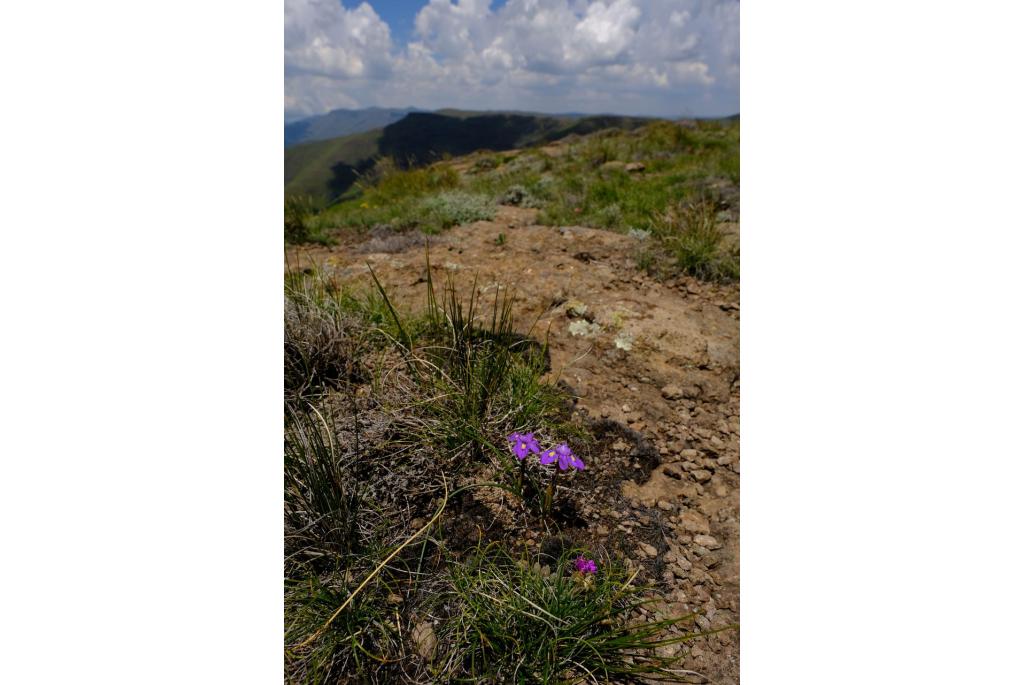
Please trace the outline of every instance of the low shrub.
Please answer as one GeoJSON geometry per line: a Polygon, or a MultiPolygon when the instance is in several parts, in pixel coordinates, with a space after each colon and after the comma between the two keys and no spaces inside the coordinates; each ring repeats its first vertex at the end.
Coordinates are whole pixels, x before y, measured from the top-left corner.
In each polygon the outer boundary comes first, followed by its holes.
{"type": "Polygon", "coordinates": [[[424,220],[429,228],[438,229],[445,229],[458,225],[484,220],[492,220],[496,213],[496,207],[489,197],[485,195],[460,191],[446,191],[426,198],[419,205],[425,215],[424,220]]]}

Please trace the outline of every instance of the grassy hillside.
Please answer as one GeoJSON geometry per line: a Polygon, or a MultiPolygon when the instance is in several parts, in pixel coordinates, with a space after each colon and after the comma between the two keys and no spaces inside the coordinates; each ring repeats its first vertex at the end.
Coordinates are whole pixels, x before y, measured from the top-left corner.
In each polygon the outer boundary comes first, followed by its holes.
{"type": "Polygon", "coordinates": [[[362,133],[324,141],[307,143],[287,149],[285,154],[284,173],[286,195],[308,195],[331,197],[339,195],[354,181],[356,171],[367,165],[367,160],[371,160],[379,154],[379,144],[383,129],[378,129],[362,133]]]}
{"type": "Polygon", "coordinates": [[[451,110],[444,114],[415,112],[386,127],[352,136],[308,143],[288,148],[285,153],[285,195],[306,194],[321,198],[335,198],[343,193],[380,158],[390,158],[400,167],[417,166],[437,161],[447,156],[463,155],[482,149],[497,151],[526,147],[557,140],[572,134],[583,134],[613,126],[631,130],[652,120],[633,117],[603,116],[578,118],[502,113],[472,113],[451,110]]]}
{"type": "MultiPolygon", "coordinates": [[[[581,136],[577,131],[602,123],[582,120],[567,128],[545,130],[543,121],[522,130],[505,118],[509,138],[496,140],[509,143],[516,135],[542,140],[542,144],[508,151],[480,151],[419,168],[403,169],[389,161],[367,171],[359,184],[351,187],[337,204],[304,221],[307,234],[327,241],[335,232],[385,226],[397,231],[416,230],[433,233],[454,225],[493,218],[501,203],[538,209],[537,222],[550,225],[580,225],[632,233],[642,238],[636,259],[639,266],[652,273],[680,270],[708,280],[733,280],[738,277],[738,241],[735,233],[739,210],[739,121],[733,120],[676,123],[655,122],[634,130],[608,129],[581,136]],[[545,142],[554,130],[561,139],[558,143],[545,142]]],[[[402,127],[377,141],[381,149],[390,149],[395,139],[406,152],[420,153],[414,139],[404,142],[402,127]]],[[[467,146],[483,143],[469,136],[456,145],[467,146]]]]}

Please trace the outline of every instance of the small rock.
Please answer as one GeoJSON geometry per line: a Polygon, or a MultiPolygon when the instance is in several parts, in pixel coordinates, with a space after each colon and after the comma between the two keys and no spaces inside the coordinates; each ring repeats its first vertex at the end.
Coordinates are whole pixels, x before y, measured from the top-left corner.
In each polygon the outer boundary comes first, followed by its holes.
{"type": "Polygon", "coordinates": [[[437,639],[432,626],[429,622],[425,621],[415,626],[411,635],[412,640],[415,645],[417,653],[424,659],[429,661],[433,658],[437,644],[437,639]]]}
{"type": "Polygon", "coordinates": [[[665,386],[661,389],[661,393],[664,398],[670,400],[678,399],[683,397],[683,390],[678,385],[670,384],[665,386]]]}
{"type": "Polygon", "coordinates": [[[643,172],[646,168],[644,164],[640,162],[632,162],[625,165],[625,171],[632,173],[636,173],[643,172]]]}
{"type": "Polygon", "coordinates": [[[720,548],[723,545],[717,539],[709,535],[703,534],[694,535],[694,542],[697,544],[712,550],[720,548]]]}
{"type": "MultiPolygon", "coordinates": [[[[711,626],[711,622],[704,616],[699,616],[696,618],[696,622],[700,628],[704,631],[710,630],[711,626]]],[[[695,652],[699,647],[694,650],[695,652]]]]}
{"type": "Polygon", "coordinates": [[[665,500],[659,500],[657,504],[660,510],[668,511],[672,511],[674,507],[671,503],[665,500]]]}
{"type": "Polygon", "coordinates": [[[688,574],[692,569],[692,563],[684,558],[679,558],[671,568],[674,574],[680,579],[686,579],[688,574]]]}
{"type": "Polygon", "coordinates": [[[710,480],[713,474],[709,471],[700,469],[692,472],[693,476],[695,477],[698,482],[706,482],[710,480]]]}
{"type": "Polygon", "coordinates": [[[710,529],[709,522],[699,514],[693,511],[685,511],[680,516],[680,524],[684,531],[692,533],[710,534],[710,529]]]}
{"type": "Polygon", "coordinates": [[[641,542],[639,546],[642,551],[648,556],[652,558],[656,557],[658,553],[656,548],[650,544],[641,542]]]}

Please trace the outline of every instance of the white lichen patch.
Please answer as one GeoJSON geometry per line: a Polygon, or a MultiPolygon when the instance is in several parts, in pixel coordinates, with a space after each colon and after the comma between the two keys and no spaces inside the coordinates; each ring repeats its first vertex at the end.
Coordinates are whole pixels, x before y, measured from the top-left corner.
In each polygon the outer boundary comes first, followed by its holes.
{"type": "Polygon", "coordinates": [[[618,333],[614,340],[616,347],[625,351],[631,351],[634,344],[634,336],[627,331],[623,330],[618,333]]]}
{"type": "Polygon", "coordinates": [[[571,322],[568,327],[571,335],[579,337],[590,338],[595,336],[602,330],[599,324],[589,322],[583,319],[579,319],[571,322]]]}

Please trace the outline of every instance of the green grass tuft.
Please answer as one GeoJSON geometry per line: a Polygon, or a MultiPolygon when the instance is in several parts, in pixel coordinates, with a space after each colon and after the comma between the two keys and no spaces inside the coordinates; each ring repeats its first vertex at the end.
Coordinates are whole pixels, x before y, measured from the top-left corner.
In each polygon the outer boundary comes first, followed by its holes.
{"type": "Polygon", "coordinates": [[[706,200],[691,204],[672,208],[659,216],[655,224],[654,233],[674,258],[676,265],[682,272],[703,280],[723,282],[733,282],[739,279],[739,247],[725,245],[725,236],[718,226],[714,204],[706,200]]]}
{"type": "Polygon", "coordinates": [[[687,641],[698,634],[687,632],[669,636],[668,629],[688,623],[694,616],[683,616],[645,623],[636,613],[646,602],[643,588],[635,586],[625,568],[606,559],[598,561],[598,573],[587,577],[571,571],[575,552],[562,555],[548,570],[524,558],[514,559],[500,548],[489,546],[464,563],[451,565],[451,587],[443,599],[450,615],[438,631],[445,651],[439,676],[446,682],[536,683],[541,684],[623,681],[646,675],[678,682],[671,670],[678,658],[660,655],[656,648],[687,641]]]}

